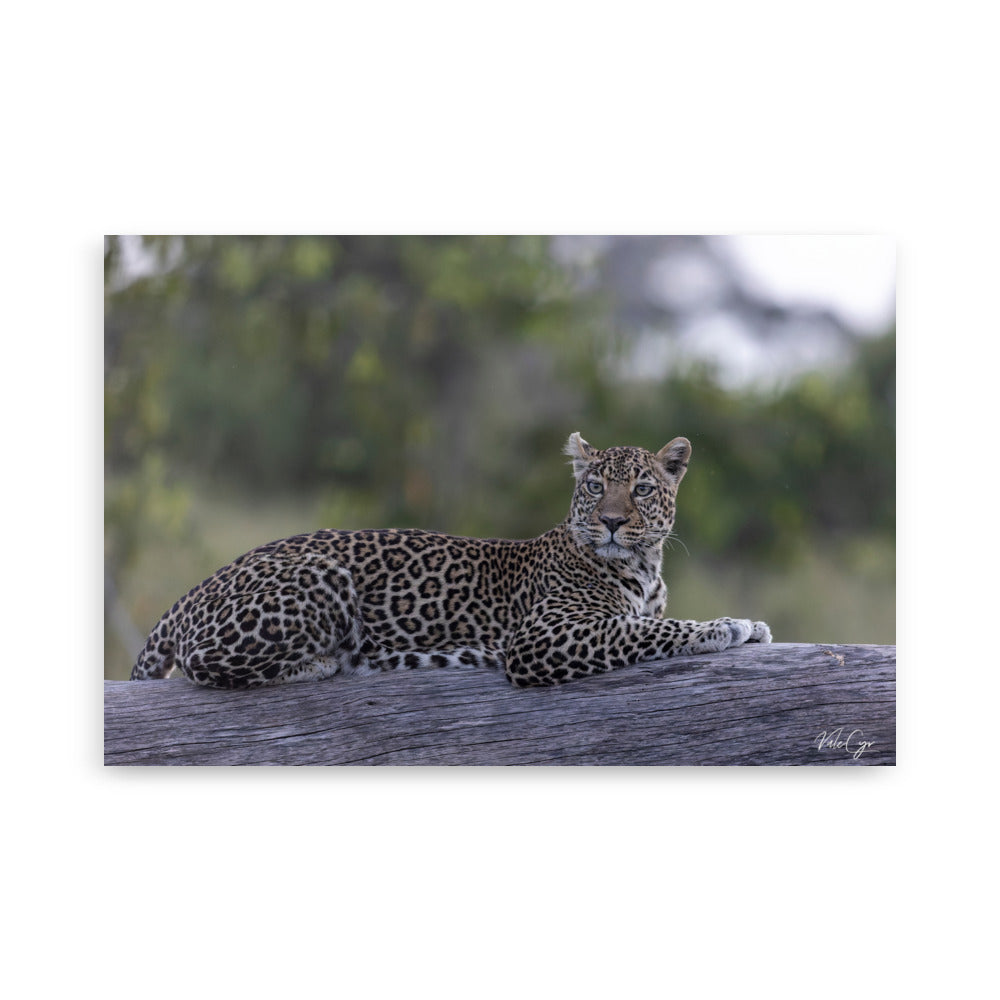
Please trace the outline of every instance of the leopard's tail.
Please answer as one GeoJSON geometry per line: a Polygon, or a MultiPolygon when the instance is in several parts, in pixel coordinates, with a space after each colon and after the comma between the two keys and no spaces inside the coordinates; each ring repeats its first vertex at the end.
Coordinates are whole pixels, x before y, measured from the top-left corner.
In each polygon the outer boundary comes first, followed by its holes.
{"type": "Polygon", "coordinates": [[[168,677],[174,668],[176,660],[176,651],[171,622],[173,608],[160,621],[150,634],[138,656],[136,662],[131,671],[130,680],[161,679],[168,677]]]}

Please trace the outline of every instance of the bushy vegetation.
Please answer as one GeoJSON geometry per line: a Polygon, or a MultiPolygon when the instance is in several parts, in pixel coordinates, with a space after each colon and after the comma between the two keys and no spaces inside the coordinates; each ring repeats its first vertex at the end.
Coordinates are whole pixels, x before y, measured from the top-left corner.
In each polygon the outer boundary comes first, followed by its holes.
{"type": "Polygon", "coordinates": [[[781,386],[724,389],[711,367],[684,364],[652,377],[623,376],[621,359],[634,350],[637,330],[622,319],[613,285],[586,280],[541,237],[164,237],[105,241],[106,601],[110,624],[108,676],[123,676],[135,651],[126,648],[181,593],[157,591],[156,577],[175,588],[173,561],[185,588],[250,545],[312,526],[424,526],[462,534],[525,537],[545,530],[565,515],[571,482],[560,448],[575,429],[598,447],[627,442],[655,449],[680,433],[692,439],[695,457],[682,491],[678,532],[702,572],[759,571],[786,578],[800,608],[806,580],[816,606],[827,600],[815,560],[830,559],[830,576],[876,589],[883,621],[868,634],[854,634],[848,621],[820,639],[892,641],[895,444],[895,334],[853,342],[852,361],[833,372],[808,374],[781,386]],[[233,552],[218,544],[227,520],[246,525],[233,552]],[[867,565],[858,550],[879,552],[876,566],[867,565]]]}

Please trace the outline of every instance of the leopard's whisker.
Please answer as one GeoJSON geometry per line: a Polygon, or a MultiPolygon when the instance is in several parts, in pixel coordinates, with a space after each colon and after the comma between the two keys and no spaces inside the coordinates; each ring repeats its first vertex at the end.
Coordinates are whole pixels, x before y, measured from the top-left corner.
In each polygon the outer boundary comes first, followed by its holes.
{"type": "Polygon", "coordinates": [[[690,556],[690,553],[686,545],[680,537],[672,532],[665,536],[664,542],[668,548],[672,550],[674,547],[674,542],[678,543],[684,551],[686,555],[690,556]]]}

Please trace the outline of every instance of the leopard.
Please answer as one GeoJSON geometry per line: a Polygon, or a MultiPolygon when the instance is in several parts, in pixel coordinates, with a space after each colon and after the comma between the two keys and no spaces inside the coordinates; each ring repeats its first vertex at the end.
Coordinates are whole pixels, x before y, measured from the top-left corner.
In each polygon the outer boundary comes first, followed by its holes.
{"type": "Polygon", "coordinates": [[[153,627],[131,671],[131,680],[163,679],[177,669],[194,684],[212,688],[249,688],[315,679],[431,667],[500,669],[515,688],[550,686],[665,658],[717,652],[750,643],[771,643],[771,630],[765,622],[726,617],[706,621],[666,619],[668,591],[662,576],[663,545],[674,536],[677,494],[693,450],[688,438],[676,437],[656,453],[632,445],[595,449],[575,431],[565,444],[575,482],[568,515],[559,525],[535,538],[519,540],[470,538],[417,529],[317,530],[260,545],[224,566],[178,600],[153,627]]]}

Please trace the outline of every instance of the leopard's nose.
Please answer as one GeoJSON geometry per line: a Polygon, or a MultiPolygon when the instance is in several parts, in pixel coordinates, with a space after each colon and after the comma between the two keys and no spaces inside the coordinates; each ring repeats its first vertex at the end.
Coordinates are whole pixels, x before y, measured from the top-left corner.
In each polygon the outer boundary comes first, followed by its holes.
{"type": "Polygon", "coordinates": [[[605,515],[601,515],[599,519],[608,529],[613,536],[617,529],[627,522],[628,518],[626,517],[616,517],[605,515]]]}

